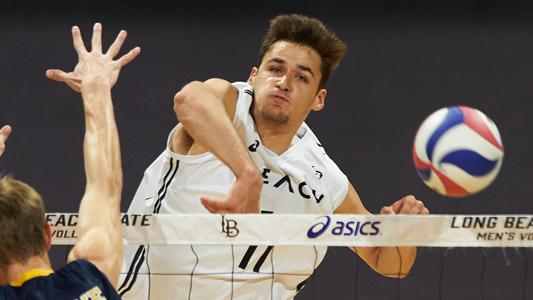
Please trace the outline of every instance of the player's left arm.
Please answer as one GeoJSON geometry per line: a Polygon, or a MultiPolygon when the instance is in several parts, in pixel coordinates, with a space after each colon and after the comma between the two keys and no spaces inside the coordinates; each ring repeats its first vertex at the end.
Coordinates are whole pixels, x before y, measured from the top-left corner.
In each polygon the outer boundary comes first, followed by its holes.
{"type": "Polygon", "coordinates": [[[11,126],[8,125],[4,125],[0,130],[0,155],[1,157],[5,150],[5,143],[10,135],[12,130],[11,126]]]}
{"type": "MultiPolygon", "coordinates": [[[[387,277],[402,278],[408,274],[414,263],[416,256],[416,247],[350,247],[356,253],[373,269],[377,272],[387,277]]],[[[399,214],[422,215],[429,213],[428,209],[424,206],[423,202],[418,200],[414,196],[408,195],[388,206],[384,206],[379,213],[390,215],[399,214]]],[[[341,214],[371,214],[364,206],[354,187],[350,183],[348,191],[344,200],[334,213],[341,214]]]]}

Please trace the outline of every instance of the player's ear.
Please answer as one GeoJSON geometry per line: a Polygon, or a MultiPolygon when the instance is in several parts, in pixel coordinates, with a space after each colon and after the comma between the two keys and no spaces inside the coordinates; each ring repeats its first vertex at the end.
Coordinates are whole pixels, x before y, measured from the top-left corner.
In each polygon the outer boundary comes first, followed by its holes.
{"type": "Polygon", "coordinates": [[[45,247],[47,251],[51,248],[52,240],[52,230],[50,225],[49,224],[45,224],[44,230],[45,246],[45,247]]]}
{"type": "Polygon", "coordinates": [[[327,94],[327,90],[325,89],[320,89],[315,98],[312,105],[311,109],[314,111],[319,111],[324,107],[325,103],[325,99],[327,94]]]}
{"type": "Polygon", "coordinates": [[[249,77],[247,81],[248,84],[252,85],[253,81],[253,80],[257,74],[258,69],[257,67],[253,67],[251,70],[249,77]]]}

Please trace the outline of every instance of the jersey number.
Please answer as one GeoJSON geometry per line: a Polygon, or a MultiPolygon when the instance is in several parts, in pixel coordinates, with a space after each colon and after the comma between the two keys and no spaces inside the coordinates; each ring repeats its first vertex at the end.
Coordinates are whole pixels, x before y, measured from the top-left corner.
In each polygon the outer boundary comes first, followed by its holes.
{"type": "MultiPolygon", "coordinates": [[[[245,270],[253,255],[257,248],[257,246],[255,245],[250,245],[239,264],[239,268],[245,270]]],[[[254,266],[253,271],[258,273],[259,272],[261,267],[272,250],[274,246],[268,246],[254,266]]],[[[266,211],[262,210],[261,213],[270,214],[274,213],[272,212],[274,211],[266,211]]]]}

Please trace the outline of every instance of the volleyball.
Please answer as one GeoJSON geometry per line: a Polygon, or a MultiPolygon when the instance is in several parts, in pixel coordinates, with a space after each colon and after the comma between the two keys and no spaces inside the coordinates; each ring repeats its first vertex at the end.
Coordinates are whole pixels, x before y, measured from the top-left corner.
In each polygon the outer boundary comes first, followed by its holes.
{"type": "Polygon", "coordinates": [[[474,108],[463,106],[452,106],[437,110],[424,120],[416,134],[413,146],[413,161],[419,175],[425,184],[440,194],[451,197],[464,197],[481,191],[491,184],[497,176],[501,167],[504,155],[504,150],[500,135],[495,123],[482,112],[474,108]]]}

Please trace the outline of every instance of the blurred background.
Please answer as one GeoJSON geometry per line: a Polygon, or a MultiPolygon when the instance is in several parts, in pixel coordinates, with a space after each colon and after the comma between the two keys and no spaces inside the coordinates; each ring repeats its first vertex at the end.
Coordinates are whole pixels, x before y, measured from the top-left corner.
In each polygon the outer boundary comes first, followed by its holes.
{"type": "MultiPolygon", "coordinates": [[[[82,159],[83,117],[80,97],[65,86],[45,79],[44,72],[47,68],[72,69],[77,60],[71,41],[70,27],[78,24],[87,40],[90,36],[92,24],[98,21],[104,25],[104,48],[112,42],[121,28],[129,32],[124,51],[141,45],[142,54],[123,70],[113,95],[122,145],[124,180],[123,212],[127,209],[145,169],[164,148],[167,135],[177,121],[172,108],[172,97],[186,82],[219,77],[232,81],[244,81],[258,58],[258,48],[269,20],[280,13],[300,13],[319,18],[348,44],[349,52],[329,82],[325,110],[310,115],[308,122],[330,155],[351,180],[369,210],[374,212],[407,194],[415,194],[434,214],[533,214],[533,191],[529,186],[533,177],[533,143],[531,139],[533,124],[529,113],[533,111],[533,5],[526,1],[422,0],[404,1],[217,1],[4,1],[0,5],[0,124],[11,124],[14,129],[6,153],[0,161],[0,173],[10,173],[34,186],[43,196],[49,212],[76,212],[85,185],[82,159]],[[487,114],[499,127],[506,152],[500,175],[490,187],[479,194],[462,199],[446,199],[427,188],[418,177],[411,161],[411,147],[416,130],[426,116],[441,107],[461,104],[475,107],[487,114]]],[[[532,249],[464,249],[425,248],[419,250],[419,256],[411,275],[400,281],[378,276],[347,249],[335,247],[329,250],[327,257],[298,298],[303,299],[505,299],[533,299],[532,249]]],[[[55,267],[63,265],[68,248],[54,246],[52,258],[55,267]]]]}

